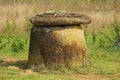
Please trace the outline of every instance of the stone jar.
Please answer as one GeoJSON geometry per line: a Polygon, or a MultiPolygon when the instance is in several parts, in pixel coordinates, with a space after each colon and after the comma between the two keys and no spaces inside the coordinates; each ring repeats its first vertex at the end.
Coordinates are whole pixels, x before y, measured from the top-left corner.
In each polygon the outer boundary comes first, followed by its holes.
{"type": "Polygon", "coordinates": [[[29,56],[28,61],[29,67],[34,66],[38,66],[36,67],[43,66],[49,69],[57,69],[65,67],[66,68],[74,68],[82,66],[83,64],[87,64],[88,62],[87,51],[84,34],[84,31],[81,25],[88,24],[91,22],[91,19],[85,15],[72,13],[53,12],[52,12],[48,13],[45,13],[36,15],[36,16],[31,18],[30,20],[33,25],[31,32],[30,41],[29,56]]]}

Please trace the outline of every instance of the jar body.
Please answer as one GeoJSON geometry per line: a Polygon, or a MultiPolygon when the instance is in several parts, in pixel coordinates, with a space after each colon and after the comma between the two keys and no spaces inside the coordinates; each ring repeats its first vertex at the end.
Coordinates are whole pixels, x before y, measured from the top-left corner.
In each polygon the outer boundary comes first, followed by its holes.
{"type": "Polygon", "coordinates": [[[31,31],[30,44],[29,53],[29,57],[28,62],[30,67],[32,65],[37,66],[44,65],[44,67],[49,68],[59,68],[63,67],[70,68],[79,67],[83,65],[84,63],[88,62],[87,54],[87,50],[85,41],[84,32],[81,26],[63,26],[65,27],[58,26],[52,27],[43,26],[45,27],[41,27],[37,26],[39,27],[33,27],[31,31]]]}

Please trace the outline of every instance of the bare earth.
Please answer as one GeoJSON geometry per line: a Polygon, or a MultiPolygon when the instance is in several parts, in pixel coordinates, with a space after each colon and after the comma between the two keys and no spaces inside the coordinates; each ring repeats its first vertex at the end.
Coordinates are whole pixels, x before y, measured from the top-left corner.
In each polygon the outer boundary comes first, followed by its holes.
{"type": "Polygon", "coordinates": [[[78,79],[76,80],[111,80],[105,76],[101,75],[91,74],[85,75],[81,75],[77,74],[79,75],[72,75],[76,78],[78,79]]]}
{"type": "MultiPolygon", "coordinates": [[[[2,58],[4,59],[0,59],[0,65],[4,65],[7,66],[5,65],[9,66],[6,68],[10,69],[19,70],[21,75],[26,75],[31,74],[40,75],[42,74],[37,74],[39,73],[33,71],[29,69],[24,69],[24,67],[27,63],[27,61],[14,59],[15,58],[2,58]]],[[[99,75],[92,73],[89,74],[85,75],[78,74],[66,75],[72,77],[73,77],[77,80],[109,80],[111,79],[106,76],[102,75],[99,74],[99,75]]]]}

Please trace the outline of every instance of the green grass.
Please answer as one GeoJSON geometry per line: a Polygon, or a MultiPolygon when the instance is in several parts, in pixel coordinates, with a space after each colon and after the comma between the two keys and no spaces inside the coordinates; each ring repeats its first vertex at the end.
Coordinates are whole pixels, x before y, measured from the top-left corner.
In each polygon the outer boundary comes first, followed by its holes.
{"type": "MultiPolygon", "coordinates": [[[[113,76],[111,77],[117,78],[118,77],[118,73],[120,75],[120,66],[119,68],[120,64],[120,59],[119,61],[120,57],[120,53],[119,52],[120,50],[116,52],[112,52],[105,50],[107,51],[103,50],[100,50],[90,49],[88,50],[89,54],[89,60],[90,64],[87,66],[83,66],[82,68],[78,69],[78,73],[85,74],[92,73],[99,74],[103,74],[109,76],[113,76]]],[[[120,78],[120,76],[119,75],[119,78],[120,78]]]]}
{"type": "Polygon", "coordinates": [[[65,75],[53,74],[41,74],[37,75],[35,74],[31,74],[23,75],[19,73],[21,71],[17,70],[11,70],[4,67],[1,67],[0,65],[0,80],[76,80],[72,77],[69,77],[65,75]]]}
{"type": "Polygon", "coordinates": [[[23,52],[27,52],[29,47],[29,39],[28,38],[14,37],[7,37],[3,36],[5,37],[0,37],[0,52],[9,53],[7,52],[16,53],[23,52]]]}
{"type": "Polygon", "coordinates": [[[12,53],[14,52],[8,53],[3,53],[5,52],[1,53],[0,54],[0,59],[4,58],[8,58],[6,57],[11,58],[19,59],[23,59],[27,60],[28,56],[28,52],[20,53],[12,53]]]}
{"type": "MultiPolygon", "coordinates": [[[[15,79],[20,80],[76,80],[76,78],[74,77],[70,77],[70,75],[79,74],[86,75],[92,73],[102,75],[104,75],[112,79],[113,80],[119,80],[120,76],[119,77],[120,73],[120,59],[119,61],[120,57],[120,52],[119,54],[120,49],[116,49],[112,48],[110,48],[118,51],[110,51],[109,49],[103,50],[104,49],[100,50],[95,48],[89,47],[88,50],[89,60],[90,64],[86,66],[84,66],[78,69],[79,68],[71,70],[62,69],[64,70],[55,71],[45,72],[44,74],[44,71],[42,72],[37,71],[38,75],[34,74],[21,75],[21,70],[8,69],[9,64],[5,65],[1,65],[0,63],[0,80],[17,80],[15,79]]],[[[18,54],[14,53],[0,53],[0,59],[5,58],[14,58],[19,60],[23,60],[27,61],[28,55],[28,53],[16,53],[18,54]]],[[[14,66],[18,66],[20,65],[25,66],[28,64],[23,62],[22,63],[24,64],[22,64],[18,62],[19,63],[15,63],[11,65],[14,66]]]]}

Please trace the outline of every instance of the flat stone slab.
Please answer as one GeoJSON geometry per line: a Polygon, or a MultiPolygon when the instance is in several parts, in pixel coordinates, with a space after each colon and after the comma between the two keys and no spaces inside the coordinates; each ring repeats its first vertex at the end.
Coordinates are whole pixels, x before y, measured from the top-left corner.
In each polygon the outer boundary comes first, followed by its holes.
{"type": "Polygon", "coordinates": [[[47,13],[38,14],[34,17],[31,18],[30,21],[33,25],[38,26],[77,26],[91,23],[91,18],[85,15],[81,14],[70,13],[64,12],[45,12],[47,13]]]}

